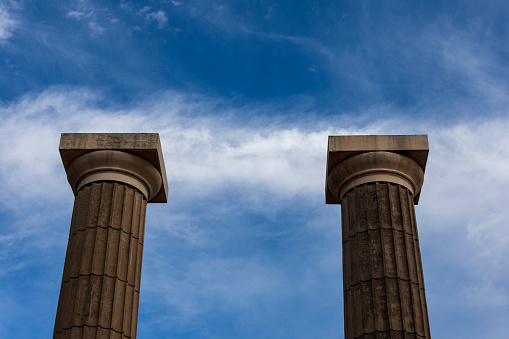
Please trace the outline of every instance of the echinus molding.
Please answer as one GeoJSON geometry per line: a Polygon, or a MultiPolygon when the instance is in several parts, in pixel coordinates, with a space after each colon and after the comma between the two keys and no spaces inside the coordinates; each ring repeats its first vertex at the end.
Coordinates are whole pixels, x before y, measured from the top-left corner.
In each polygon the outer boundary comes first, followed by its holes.
{"type": "Polygon", "coordinates": [[[85,185],[93,182],[106,181],[114,181],[124,183],[132,186],[138,189],[150,201],[159,191],[162,183],[161,176],[157,169],[149,162],[135,155],[124,152],[112,150],[99,150],[82,155],[71,162],[67,169],[68,180],[74,192],[78,191],[85,185]]]}
{"type": "Polygon", "coordinates": [[[337,165],[330,173],[327,179],[327,187],[334,196],[340,202],[347,191],[356,186],[372,182],[386,182],[398,184],[407,187],[414,197],[419,193],[423,183],[424,175],[423,171],[419,165],[413,160],[405,156],[396,153],[380,151],[378,152],[370,152],[359,154],[345,160],[337,165]]]}

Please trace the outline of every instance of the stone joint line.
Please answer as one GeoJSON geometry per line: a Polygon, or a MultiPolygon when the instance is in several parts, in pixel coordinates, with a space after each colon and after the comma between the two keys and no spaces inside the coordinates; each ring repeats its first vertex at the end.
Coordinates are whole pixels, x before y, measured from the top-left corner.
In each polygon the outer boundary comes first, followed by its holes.
{"type": "Polygon", "coordinates": [[[89,273],[91,274],[80,274],[77,276],[70,276],[68,280],[64,280],[62,283],[62,284],[70,282],[71,279],[78,279],[81,277],[88,277],[92,276],[101,277],[107,277],[112,279],[116,279],[122,282],[127,283],[127,285],[135,288],[135,291],[139,292],[140,291],[136,290],[136,286],[131,284],[126,280],[122,280],[121,278],[117,277],[113,277],[106,274],[99,275],[94,273],[89,273]]]}
{"type": "MultiPolygon", "coordinates": [[[[83,232],[87,230],[88,229],[94,229],[98,228],[107,229],[109,228],[118,231],[122,231],[124,234],[131,235],[132,238],[135,239],[139,240],[140,238],[139,236],[137,237],[133,235],[133,232],[127,232],[122,228],[116,228],[110,225],[106,226],[97,225],[95,226],[86,226],[85,228],[79,229],[75,232],[70,234],[73,236],[78,234],[78,232],[83,232]]],[[[142,244],[143,246],[143,243],[139,243],[142,244]]]]}
{"type": "Polygon", "coordinates": [[[404,279],[400,277],[393,277],[386,276],[382,277],[376,278],[371,278],[367,280],[361,280],[359,281],[361,282],[350,285],[351,287],[343,290],[346,292],[350,291],[353,287],[357,286],[364,282],[364,283],[373,281],[374,280],[393,279],[395,279],[406,282],[409,282],[413,284],[418,286],[419,288],[420,289],[424,291],[426,289],[423,287],[421,287],[419,282],[412,282],[410,278],[408,279],[404,279]]]}
{"type": "MultiPolygon", "coordinates": [[[[132,337],[127,335],[122,331],[120,332],[113,329],[114,328],[109,328],[97,325],[90,325],[84,324],[86,325],[75,326],[67,327],[63,327],[62,330],[70,330],[73,328],[83,328],[87,327],[94,328],[100,328],[106,330],[110,330],[117,333],[121,334],[125,337],[127,338],[131,338],[132,337]]],[[[63,333],[63,331],[56,331],[56,333],[63,333]]]]}
{"type": "MultiPolygon", "coordinates": [[[[357,231],[355,235],[351,236],[348,236],[348,240],[342,242],[345,243],[349,241],[349,239],[353,239],[354,238],[359,234],[363,234],[369,232],[375,232],[380,230],[381,229],[388,230],[392,230],[396,232],[404,233],[411,236],[414,236],[414,233],[409,233],[405,230],[398,230],[392,227],[388,228],[382,226],[375,229],[368,229],[364,231],[357,231]]],[[[416,241],[418,241],[418,239],[416,238],[412,238],[416,241]]]]}
{"type": "Polygon", "coordinates": [[[410,332],[403,330],[394,330],[390,329],[392,330],[382,331],[377,331],[365,333],[363,335],[359,336],[355,336],[354,339],[360,338],[364,338],[365,335],[375,335],[379,333],[386,333],[391,334],[391,332],[395,332],[403,334],[407,334],[416,335],[415,339],[419,339],[421,338],[425,339],[427,337],[419,335],[418,336],[417,332],[410,332]]]}

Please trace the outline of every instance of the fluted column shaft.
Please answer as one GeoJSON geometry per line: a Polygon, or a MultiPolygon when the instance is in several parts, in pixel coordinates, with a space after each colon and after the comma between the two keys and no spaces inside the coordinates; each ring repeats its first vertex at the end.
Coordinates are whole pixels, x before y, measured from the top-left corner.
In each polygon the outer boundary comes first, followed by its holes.
{"type": "Polygon", "coordinates": [[[360,338],[367,339],[410,339],[430,338],[429,326],[419,245],[412,193],[405,187],[395,184],[380,182],[375,182],[357,186],[347,192],[342,199],[342,222],[345,334],[346,339],[360,338]]]}
{"type": "Polygon", "coordinates": [[[431,339],[430,334],[414,206],[419,201],[429,149],[427,135],[359,135],[355,136],[329,136],[328,144],[326,180],[326,204],[342,204],[343,271],[344,287],[345,339],[431,339]]]}
{"type": "Polygon", "coordinates": [[[147,201],[143,194],[131,186],[116,182],[95,182],[82,187],[78,192],[75,200],[55,326],[54,338],[135,338],[137,324],[146,205],[147,201]]]}
{"type": "Polygon", "coordinates": [[[148,203],[166,203],[168,189],[159,135],[155,133],[62,133],[59,149],[70,186],[75,196],[75,200],[53,337],[58,338],[136,338],[146,207],[148,203]]]}

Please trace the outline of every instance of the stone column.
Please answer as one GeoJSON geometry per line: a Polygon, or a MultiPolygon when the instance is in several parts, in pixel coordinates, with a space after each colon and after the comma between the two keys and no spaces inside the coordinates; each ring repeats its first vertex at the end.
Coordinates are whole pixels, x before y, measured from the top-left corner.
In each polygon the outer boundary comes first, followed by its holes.
{"type": "Polygon", "coordinates": [[[327,169],[326,204],[341,204],[343,256],[343,276],[345,327],[345,339],[362,338],[371,339],[413,339],[430,338],[430,334],[419,245],[414,207],[418,201],[428,153],[427,135],[406,136],[329,136],[327,169]]]}
{"type": "Polygon", "coordinates": [[[53,337],[58,338],[136,338],[146,204],[152,202],[167,202],[167,183],[161,148],[158,134],[61,134],[60,151],[68,179],[75,196],[70,232],[53,337]]]}

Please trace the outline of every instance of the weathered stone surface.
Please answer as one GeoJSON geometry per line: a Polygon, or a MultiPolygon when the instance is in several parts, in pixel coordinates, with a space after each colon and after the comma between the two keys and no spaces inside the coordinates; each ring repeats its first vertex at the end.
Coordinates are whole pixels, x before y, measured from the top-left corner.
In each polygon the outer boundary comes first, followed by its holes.
{"type": "MultiPolygon", "coordinates": [[[[339,204],[341,197],[337,197],[329,190],[328,183],[328,179],[332,171],[340,164],[346,160],[357,155],[370,152],[388,152],[401,155],[413,161],[422,169],[423,173],[425,169],[429,150],[427,135],[357,135],[353,136],[329,136],[328,145],[326,175],[326,184],[325,191],[327,204],[339,204]]],[[[417,203],[419,198],[419,192],[414,197],[415,203],[417,203]]]]}
{"type": "Polygon", "coordinates": [[[167,202],[167,182],[158,134],[93,134],[62,134],[60,151],[69,182],[75,195],[75,200],[53,338],[136,338],[146,208],[147,202],[167,202]]]}
{"type": "Polygon", "coordinates": [[[112,182],[91,183],[78,192],[73,214],[55,327],[54,338],[69,338],[70,333],[74,333],[71,338],[100,338],[103,334],[107,337],[132,338],[136,336],[137,313],[140,285],[145,215],[147,201],[142,194],[126,185],[112,182]]]}
{"type": "MultiPolygon", "coordinates": [[[[159,190],[149,202],[154,203],[162,202],[163,203],[167,202],[168,190],[167,180],[163,156],[159,136],[157,133],[62,133],[59,148],[64,167],[67,171],[72,162],[79,157],[91,152],[107,150],[113,150],[122,152],[132,154],[145,160],[154,166],[161,176],[162,184],[159,190]]],[[[72,187],[76,196],[77,190],[72,187]]]]}
{"type": "Polygon", "coordinates": [[[373,183],[356,187],[348,192],[342,202],[343,256],[345,326],[346,338],[368,338],[373,335],[390,338],[401,334],[403,338],[414,335],[418,338],[430,338],[419,245],[412,198],[409,190],[401,186],[388,183],[373,183]]]}
{"type": "Polygon", "coordinates": [[[342,204],[343,274],[345,325],[345,339],[362,338],[401,338],[430,339],[430,334],[419,245],[414,207],[418,200],[423,180],[428,152],[427,135],[412,136],[347,136],[329,137],[326,189],[326,204],[342,204]]]}

